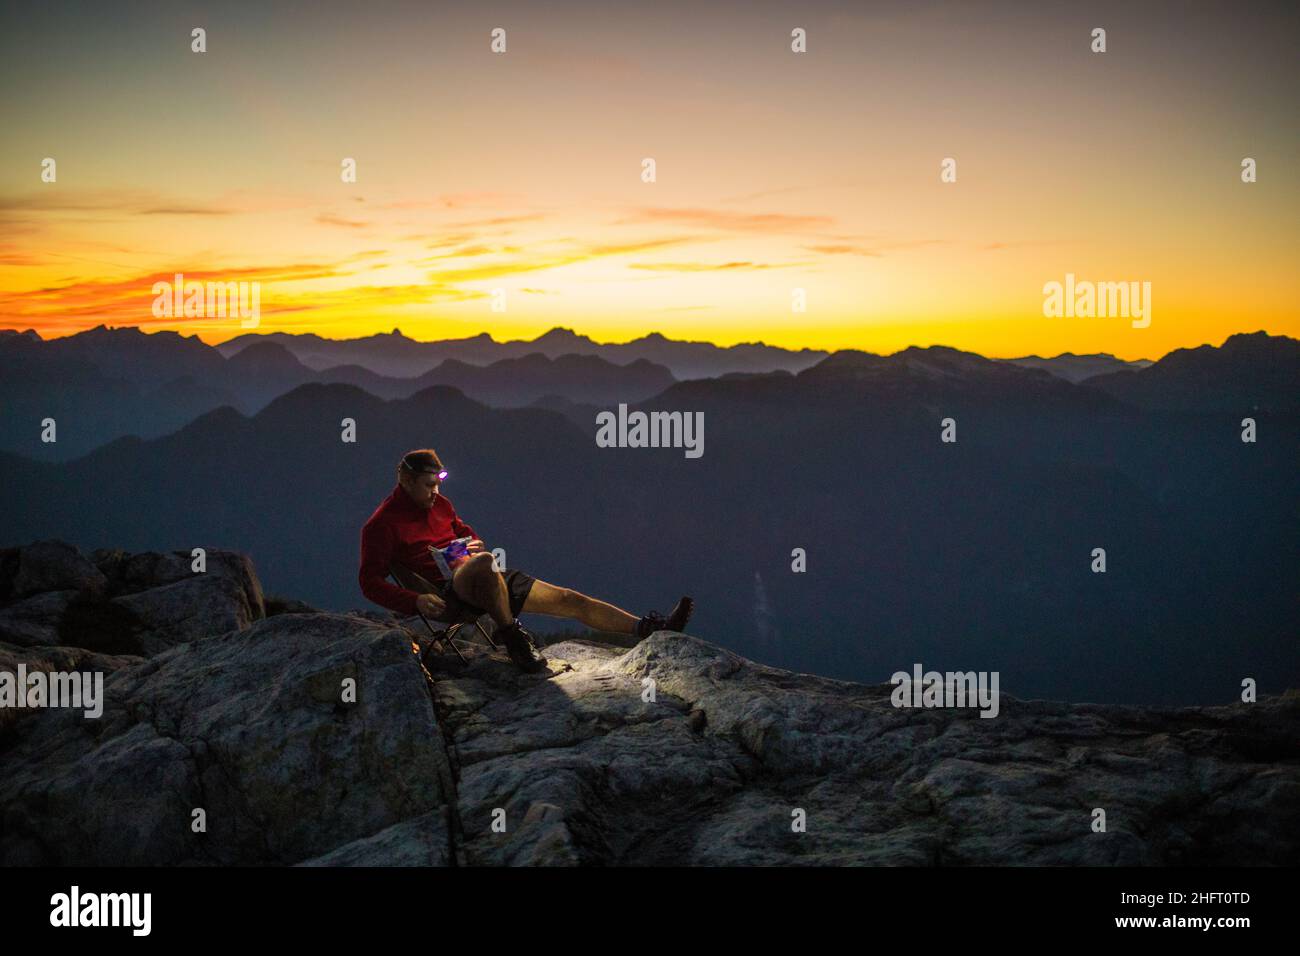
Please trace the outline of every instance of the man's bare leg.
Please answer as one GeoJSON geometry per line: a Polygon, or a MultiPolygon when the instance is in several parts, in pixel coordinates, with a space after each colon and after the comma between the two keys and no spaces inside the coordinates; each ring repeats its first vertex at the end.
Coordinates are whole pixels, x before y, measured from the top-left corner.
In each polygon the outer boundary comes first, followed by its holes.
{"type": "Polygon", "coordinates": [[[485,551],[473,555],[457,568],[452,576],[452,589],[461,599],[486,610],[496,624],[496,636],[504,641],[505,647],[513,663],[525,672],[535,673],[545,668],[547,660],[538,650],[525,631],[517,625],[508,600],[508,592],[503,575],[495,570],[493,556],[485,551]]]}
{"type": "Polygon", "coordinates": [[[510,610],[508,591],[502,574],[494,569],[493,556],[489,553],[479,553],[470,557],[453,572],[452,586],[456,594],[466,602],[485,609],[497,625],[503,627],[510,625],[515,619],[510,610]]]}
{"type": "MultiPolygon", "coordinates": [[[[615,633],[634,634],[639,618],[617,607],[568,588],[558,587],[536,579],[521,610],[527,612],[538,613],[577,620],[595,630],[615,633]]],[[[501,588],[504,594],[504,581],[501,588]]]]}

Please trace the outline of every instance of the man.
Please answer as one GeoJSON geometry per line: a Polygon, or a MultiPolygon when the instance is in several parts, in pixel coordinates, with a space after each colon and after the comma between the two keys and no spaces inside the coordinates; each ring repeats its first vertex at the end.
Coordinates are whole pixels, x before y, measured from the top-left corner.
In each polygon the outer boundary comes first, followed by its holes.
{"type": "Polygon", "coordinates": [[[403,456],[397,470],[397,485],[367,520],[361,532],[360,588],[367,598],[405,617],[420,613],[446,624],[463,619],[466,611],[476,615],[489,614],[497,625],[496,638],[504,643],[514,664],[529,673],[545,668],[547,662],[516,618],[519,613],[529,612],[574,619],[596,630],[630,634],[641,640],[657,630],[681,631],[693,611],[692,598],[682,597],[667,618],[653,611],[640,619],[626,611],[573,590],[549,584],[518,570],[495,571],[493,557],[439,489],[447,474],[434,449],[418,449],[403,456]],[[385,580],[396,563],[430,582],[434,591],[421,594],[385,580]]]}

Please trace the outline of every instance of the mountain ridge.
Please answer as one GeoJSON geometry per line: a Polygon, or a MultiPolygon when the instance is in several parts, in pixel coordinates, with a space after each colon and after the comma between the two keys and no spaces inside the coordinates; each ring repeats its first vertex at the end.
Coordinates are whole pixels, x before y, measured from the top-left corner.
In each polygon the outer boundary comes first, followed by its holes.
{"type": "MultiPolygon", "coordinates": [[[[706,453],[692,461],[678,448],[600,448],[594,441],[597,406],[541,397],[535,407],[495,409],[450,386],[432,386],[404,399],[381,399],[353,385],[312,383],[283,395],[250,417],[229,406],[149,441],[120,440],[62,465],[2,457],[9,506],[0,515],[0,541],[54,535],[90,547],[212,542],[259,555],[268,582],[323,607],[356,590],[356,548],[359,525],[392,488],[395,458],[410,447],[436,446],[452,475],[443,491],[480,535],[533,575],[634,608],[654,607],[694,581],[702,627],[727,622],[739,653],[777,665],[859,679],[910,640],[933,656],[954,641],[953,620],[964,621],[961,646],[991,659],[1032,694],[1190,703],[1218,699],[1229,660],[1264,674],[1291,674],[1295,601],[1279,589],[1259,591],[1257,580],[1294,569],[1297,415],[1258,411],[1259,442],[1241,443],[1239,414],[1150,410],[1039,371],[956,353],[918,351],[889,357],[846,354],[797,376],[783,373],[678,382],[632,410],[685,410],[703,415],[706,453]],[[1135,645],[1170,662],[1148,674],[1125,677],[1125,649],[1135,645]],[[1090,575],[1083,557],[1100,544],[1115,564],[1109,575],[1090,575]],[[788,555],[795,546],[810,550],[816,574],[792,574],[788,555]],[[1184,674],[1174,662],[1189,653],[1215,664],[1184,674]],[[674,561],[627,542],[671,542],[674,561]],[[1252,593],[1245,604],[1216,603],[1215,594],[1252,593]],[[354,420],[356,442],[342,441],[342,420],[354,420]],[[956,442],[941,441],[944,418],[954,421],[956,442]],[[1121,633],[1105,622],[1129,621],[1121,633]]],[[[1220,399],[1199,382],[1202,398],[1220,399]]]]}

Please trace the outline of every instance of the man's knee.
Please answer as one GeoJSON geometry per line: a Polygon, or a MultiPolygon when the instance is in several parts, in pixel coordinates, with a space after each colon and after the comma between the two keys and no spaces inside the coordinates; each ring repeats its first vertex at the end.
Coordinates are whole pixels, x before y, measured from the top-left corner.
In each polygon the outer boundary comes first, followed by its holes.
{"type": "Polygon", "coordinates": [[[485,552],[480,552],[469,557],[465,562],[461,570],[476,577],[485,577],[495,572],[493,555],[485,552]]]}
{"type": "Polygon", "coordinates": [[[453,587],[457,592],[463,596],[479,589],[485,584],[490,582],[495,574],[492,554],[480,553],[471,556],[455,570],[452,581],[453,587]]]}

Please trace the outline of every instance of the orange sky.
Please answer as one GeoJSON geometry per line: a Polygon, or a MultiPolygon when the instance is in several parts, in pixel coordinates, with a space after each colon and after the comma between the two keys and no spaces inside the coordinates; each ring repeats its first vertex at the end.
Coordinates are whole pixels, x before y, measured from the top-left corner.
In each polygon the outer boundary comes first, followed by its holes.
{"type": "Polygon", "coordinates": [[[612,343],[658,331],[670,337],[891,352],[909,345],[947,344],[994,357],[1103,351],[1133,360],[1260,329],[1297,336],[1297,133],[1292,104],[1296,70],[1288,33],[1261,16],[1201,13],[1172,32],[1161,16],[1103,4],[1086,16],[997,5],[799,5],[681,5],[603,15],[584,3],[552,5],[493,4],[440,14],[418,4],[372,8],[326,3],[309,23],[281,11],[179,10],[167,3],[112,12],[87,4],[76,28],[40,9],[7,12],[0,69],[12,97],[0,146],[0,324],[57,337],[102,323],[182,330],[214,343],[245,332],[237,318],[154,320],[152,283],[173,277],[260,282],[260,331],[310,331],[339,338],[400,328],[411,337],[531,338],[558,324],[612,343]],[[1125,318],[1044,318],[1042,286],[1069,273],[1081,280],[1151,282],[1152,324],[1139,330],[1125,318]],[[1107,54],[1089,52],[1089,30],[1099,16],[1110,33],[1107,54]],[[206,24],[208,53],[190,52],[190,29],[206,24]],[[791,26],[808,30],[808,53],[789,52],[791,26]],[[489,52],[490,29],[507,28],[507,53],[489,52]],[[1240,182],[1242,157],[1258,160],[1259,182],[1240,182]],[[940,160],[957,159],[957,183],[940,183],[940,160]],[[340,181],[342,158],[357,159],[357,183],[340,181]],[[42,158],[56,158],[57,182],[41,182],[42,158]],[[642,158],[656,159],[657,182],[641,181],[642,158]],[[806,291],[807,312],[791,310],[793,289],[806,291]],[[492,290],[504,290],[506,311],[492,312],[492,290]]]}

